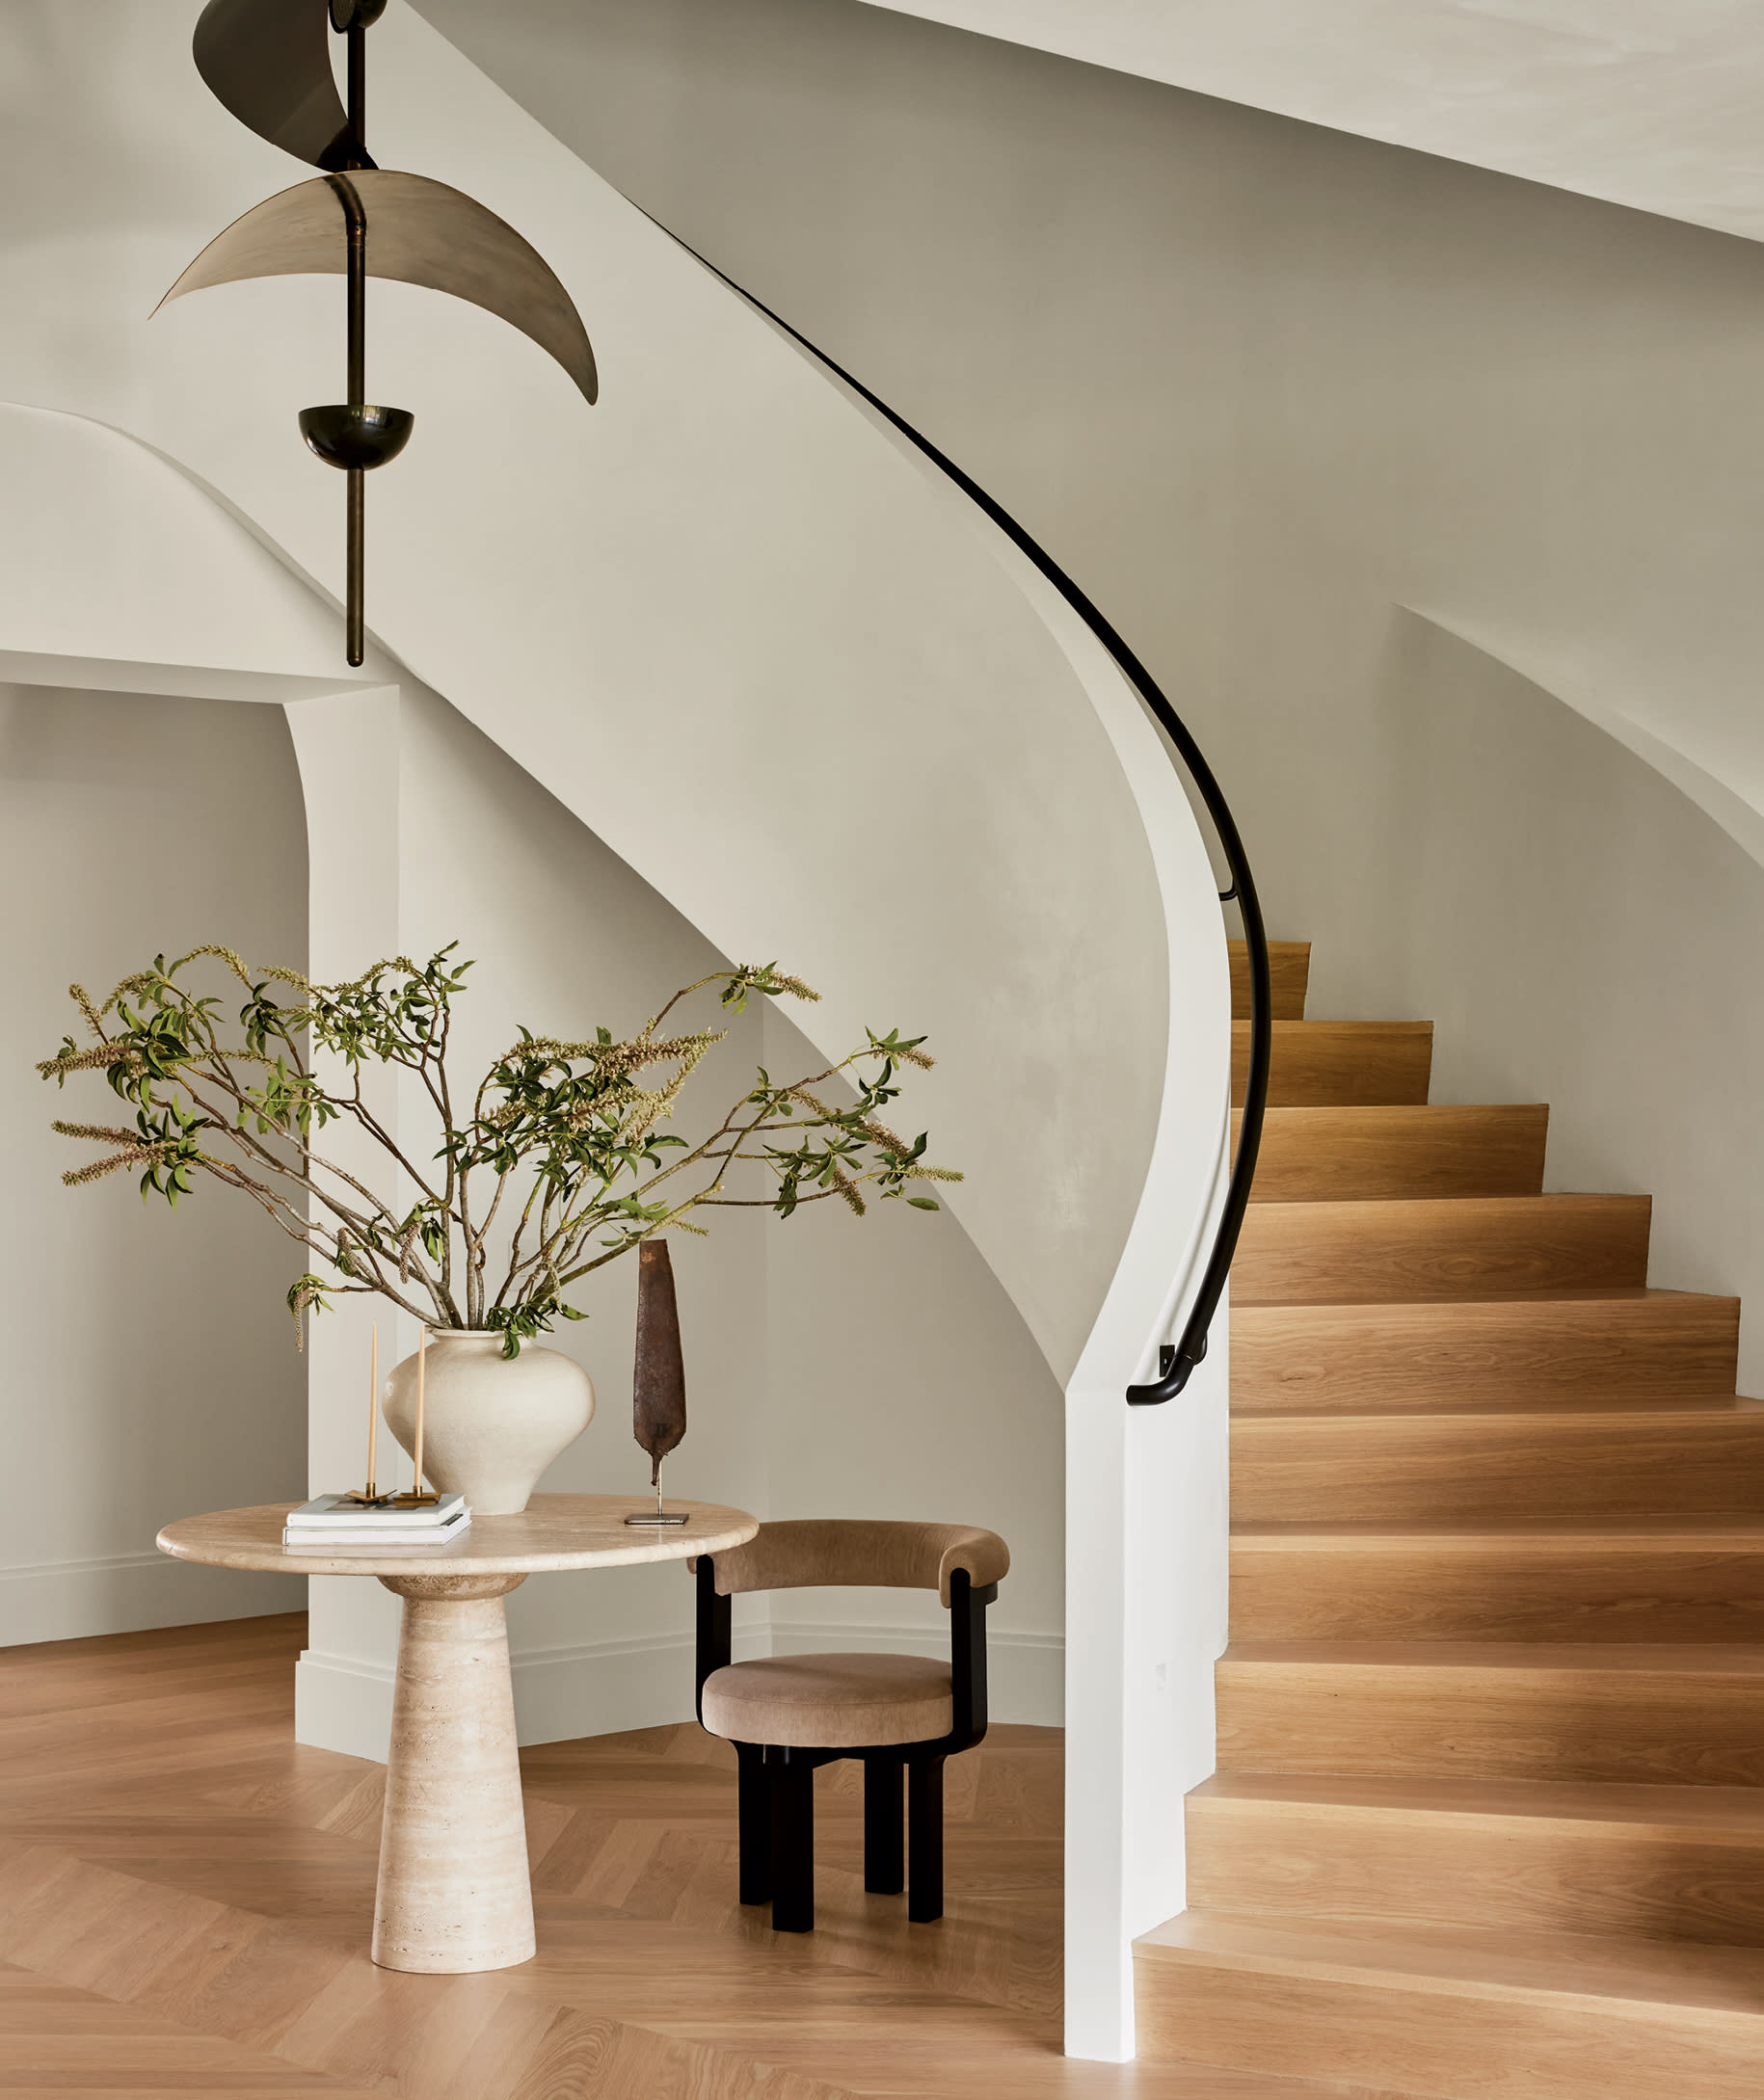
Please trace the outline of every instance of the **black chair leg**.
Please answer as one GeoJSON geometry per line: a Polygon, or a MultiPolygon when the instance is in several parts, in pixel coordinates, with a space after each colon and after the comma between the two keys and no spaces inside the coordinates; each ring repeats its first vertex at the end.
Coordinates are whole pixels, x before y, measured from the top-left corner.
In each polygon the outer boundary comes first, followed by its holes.
{"type": "Polygon", "coordinates": [[[766,1768],[770,1780],[772,1927],[775,1931],[807,1932],[814,1928],[814,1766],[810,1753],[775,1747],[768,1750],[766,1768]]]}
{"type": "Polygon", "coordinates": [[[864,1758],[865,1843],[865,1888],[868,1893],[899,1895],[905,1884],[904,1835],[904,1760],[899,1756],[871,1752],[864,1758]]]}
{"type": "Polygon", "coordinates": [[[738,1773],[738,1815],[739,1901],[743,1904],[764,1904],[771,1900],[772,1887],[770,1781],[765,1766],[762,1745],[737,1742],[738,1773]]]}
{"type": "Polygon", "coordinates": [[[942,1756],[908,1761],[908,1918],[915,1923],[935,1922],[944,1912],[944,1760],[942,1756]]]}

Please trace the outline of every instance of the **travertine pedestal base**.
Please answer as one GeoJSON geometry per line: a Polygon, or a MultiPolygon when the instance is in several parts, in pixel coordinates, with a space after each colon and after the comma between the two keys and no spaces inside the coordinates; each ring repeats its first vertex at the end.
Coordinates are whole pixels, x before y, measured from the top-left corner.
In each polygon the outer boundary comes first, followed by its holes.
{"type": "Polygon", "coordinates": [[[513,1966],[533,1956],[535,1940],[503,1598],[525,1579],[520,1574],[440,1574],[381,1577],[403,1603],[371,1958],[390,1970],[435,1973],[475,1972],[513,1966]]]}
{"type": "Polygon", "coordinates": [[[521,1963],[535,1951],[503,1600],[529,1573],[656,1563],[721,1552],[755,1537],[759,1525],[746,1511],[688,1502],[686,1525],[661,1533],[628,1528],[629,1497],[540,1494],[519,1514],[475,1516],[466,1535],[443,1546],[290,1548],[283,1542],[288,1504],[275,1503],[193,1517],[164,1528],[157,1545],[174,1557],[218,1566],[379,1579],[404,1601],[372,1955],[389,1969],[437,1973],[491,1970],[521,1963]]]}

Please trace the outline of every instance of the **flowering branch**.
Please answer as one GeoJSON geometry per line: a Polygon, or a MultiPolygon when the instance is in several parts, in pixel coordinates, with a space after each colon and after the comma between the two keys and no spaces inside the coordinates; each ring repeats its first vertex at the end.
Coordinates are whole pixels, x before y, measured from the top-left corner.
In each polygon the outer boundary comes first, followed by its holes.
{"type": "Polygon", "coordinates": [[[689,1077],[727,1034],[721,1027],[659,1033],[674,1008],[715,985],[724,1010],[739,1014],[751,995],[816,999],[809,986],[766,964],[715,972],[678,992],[633,1037],[566,1041],[522,1030],[470,1092],[471,1114],[458,1121],[446,1061],[452,1004],[472,965],[453,960],[454,943],[420,965],[404,956],[383,960],[351,983],[325,987],[287,968],[252,969],[230,949],[209,944],[124,978],[100,1007],[76,984],[69,992],[94,1040],[82,1046],[71,1035],[36,1069],[58,1083],[95,1071],[134,1112],[134,1126],[54,1121],[58,1133],[109,1147],[105,1156],[62,1176],[72,1186],[139,1166],[141,1193],[176,1204],[201,1174],[246,1194],[316,1261],[287,1292],[299,1340],[302,1315],[340,1293],[377,1293],[432,1325],[501,1331],[506,1355],[560,1318],[585,1317],[564,1299],[568,1287],[662,1231],[704,1232],[693,1212],[714,1207],[766,1207],[788,1218],[803,1203],[835,1198],[863,1217],[867,1191],[932,1210],[938,1203],[912,1185],[962,1178],[925,1160],[927,1137],[901,1138],[879,1113],[900,1095],[899,1069],[931,1067],[922,1037],[876,1035],[824,1071],[778,1083],[762,1067],[756,1083],[698,1145],[665,1130],[689,1077]],[[438,1138],[425,1170],[383,1125],[362,1093],[369,1067],[404,1069],[420,1080],[438,1138]],[[377,1149],[414,1201],[388,1202],[314,1143],[332,1123],[352,1127],[377,1149]],[[215,995],[199,996],[181,974],[200,960],[217,961],[247,990],[233,1032],[215,995]],[[725,1194],[726,1176],[740,1161],[757,1164],[776,1184],[767,1199],[725,1194]],[[349,1082],[328,1086],[306,1059],[312,1047],[341,1062],[349,1082]],[[492,1291],[493,1228],[506,1202],[513,1219],[492,1291]],[[825,1097],[841,1081],[856,1096],[848,1108],[825,1097]]]}

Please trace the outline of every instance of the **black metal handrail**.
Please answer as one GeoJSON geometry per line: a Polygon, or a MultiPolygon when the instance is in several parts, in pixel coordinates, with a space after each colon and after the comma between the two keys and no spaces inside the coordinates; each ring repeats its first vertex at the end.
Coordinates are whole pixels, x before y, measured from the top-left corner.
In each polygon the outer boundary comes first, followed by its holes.
{"type": "Polygon", "coordinates": [[[1171,743],[1196,787],[1216,834],[1231,881],[1219,902],[1237,902],[1243,920],[1250,992],[1250,1036],[1242,1124],[1232,1171],[1210,1256],[1179,1342],[1161,1346],[1158,1379],[1125,1389],[1132,1405],[1163,1404],[1180,1394],[1207,1350],[1210,1328],[1223,1292],[1246,1209],[1266,1111],[1271,1046],[1271,999],[1268,944],[1253,875],[1231,810],[1197,743],[1147,669],[1084,592],[1018,520],[934,443],[820,348],[660,222],[645,211],[644,217],[869,404],[979,507],[1047,579],[1101,643],[1171,743]]]}

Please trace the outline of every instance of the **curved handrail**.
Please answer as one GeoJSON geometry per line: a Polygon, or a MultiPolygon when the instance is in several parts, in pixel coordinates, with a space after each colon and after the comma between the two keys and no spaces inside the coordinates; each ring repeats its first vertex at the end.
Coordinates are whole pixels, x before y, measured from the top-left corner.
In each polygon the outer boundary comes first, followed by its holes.
{"type": "Polygon", "coordinates": [[[1220,903],[1237,902],[1243,919],[1250,990],[1250,1040],[1241,1133],[1211,1255],[1178,1343],[1162,1345],[1158,1379],[1125,1389],[1129,1405],[1163,1404],[1180,1394],[1207,1351],[1209,1332],[1234,1258],[1249,1195],[1265,1118],[1271,1050],[1271,998],[1268,944],[1253,876],[1232,811],[1200,748],[1142,662],[1087,596],[1020,522],[934,443],[805,335],[638,204],[628,199],[646,219],[870,406],[979,507],[1044,576],[1096,637],[1162,729],[1190,776],[1213,823],[1230,874],[1230,888],[1220,893],[1220,903]]]}

